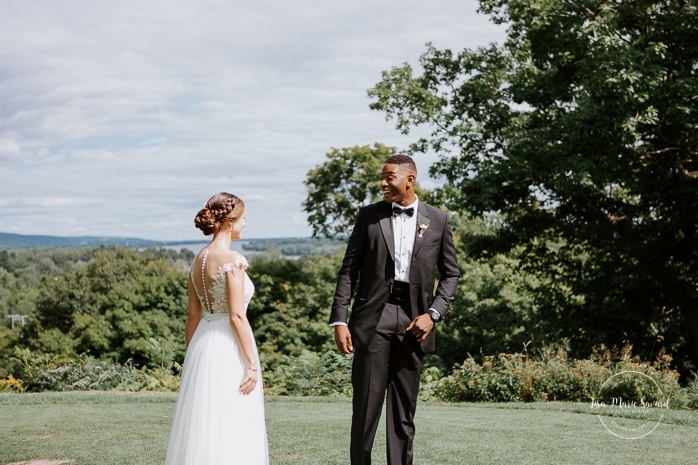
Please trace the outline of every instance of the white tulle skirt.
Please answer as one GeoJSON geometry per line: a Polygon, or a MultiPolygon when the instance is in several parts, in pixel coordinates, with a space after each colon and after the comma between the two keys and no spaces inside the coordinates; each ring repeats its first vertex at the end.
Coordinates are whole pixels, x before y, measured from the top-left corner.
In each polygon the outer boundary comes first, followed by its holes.
{"type": "Polygon", "coordinates": [[[254,391],[247,395],[241,394],[239,387],[244,375],[244,359],[226,314],[202,319],[193,336],[185,356],[179,393],[167,451],[166,465],[267,465],[269,461],[261,377],[254,391]]]}

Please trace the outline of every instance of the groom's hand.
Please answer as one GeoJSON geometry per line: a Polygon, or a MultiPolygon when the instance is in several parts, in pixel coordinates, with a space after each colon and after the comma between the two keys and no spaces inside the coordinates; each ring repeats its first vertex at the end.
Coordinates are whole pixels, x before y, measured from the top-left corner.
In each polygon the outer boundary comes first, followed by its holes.
{"type": "Polygon", "coordinates": [[[420,343],[425,340],[428,335],[434,327],[434,323],[428,313],[425,313],[415,318],[405,330],[412,332],[416,339],[420,343]]]}
{"type": "Polygon", "coordinates": [[[350,332],[346,325],[335,325],[334,328],[334,336],[336,345],[340,352],[346,354],[350,354],[353,350],[352,340],[350,332]]]}

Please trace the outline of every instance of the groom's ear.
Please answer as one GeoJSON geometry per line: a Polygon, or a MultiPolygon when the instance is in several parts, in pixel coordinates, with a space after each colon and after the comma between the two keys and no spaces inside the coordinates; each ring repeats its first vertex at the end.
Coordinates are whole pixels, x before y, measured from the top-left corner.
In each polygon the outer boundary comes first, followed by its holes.
{"type": "Polygon", "coordinates": [[[415,173],[412,172],[407,175],[408,185],[411,185],[413,188],[415,185],[416,181],[416,177],[415,173]]]}

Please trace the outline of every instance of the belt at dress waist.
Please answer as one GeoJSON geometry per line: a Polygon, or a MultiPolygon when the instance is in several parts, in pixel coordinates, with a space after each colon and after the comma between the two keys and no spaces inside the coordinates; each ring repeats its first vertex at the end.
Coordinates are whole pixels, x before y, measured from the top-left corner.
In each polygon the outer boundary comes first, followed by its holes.
{"type": "Polygon", "coordinates": [[[216,321],[227,320],[229,317],[229,313],[209,313],[205,311],[204,310],[202,317],[202,319],[204,319],[210,322],[211,321],[216,321]]]}

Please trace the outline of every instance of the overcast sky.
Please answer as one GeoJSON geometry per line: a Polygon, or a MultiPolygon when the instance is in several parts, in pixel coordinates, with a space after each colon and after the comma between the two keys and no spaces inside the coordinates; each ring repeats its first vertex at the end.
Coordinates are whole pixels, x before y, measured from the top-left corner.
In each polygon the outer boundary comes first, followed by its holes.
{"type": "MultiPolygon", "coordinates": [[[[378,142],[404,149],[413,138],[400,135],[381,112],[371,111],[366,91],[380,80],[381,72],[406,62],[416,66],[429,41],[439,48],[473,48],[504,39],[504,31],[476,12],[477,0],[299,0],[213,1],[35,0],[2,2],[0,20],[0,231],[24,234],[124,236],[161,240],[189,240],[203,237],[193,226],[193,217],[211,195],[222,190],[238,195],[247,203],[247,238],[306,236],[311,235],[301,204],[307,194],[303,182],[308,170],[323,162],[328,150],[378,142]]],[[[425,171],[434,158],[417,156],[421,184],[431,187],[425,171]]]]}

